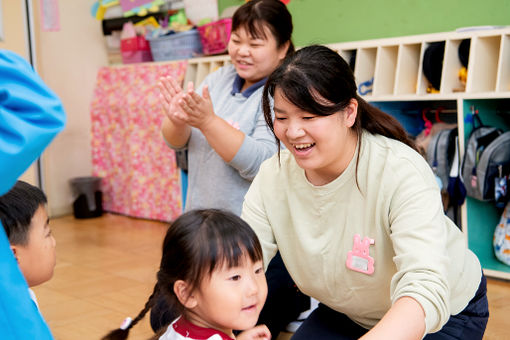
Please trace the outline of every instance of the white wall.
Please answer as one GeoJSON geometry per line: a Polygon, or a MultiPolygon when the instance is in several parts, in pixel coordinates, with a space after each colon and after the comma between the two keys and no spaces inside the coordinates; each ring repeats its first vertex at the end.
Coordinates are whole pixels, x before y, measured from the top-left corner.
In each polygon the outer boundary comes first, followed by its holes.
{"type": "Polygon", "coordinates": [[[33,1],[36,23],[35,28],[38,71],[43,79],[57,94],[61,99],[67,114],[68,121],[65,130],[59,134],[43,155],[44,188],[49,200],[49,212],[52,217],[72,212],[72,197],[70,187],[68,182],[70,178],[81,176],[88,176],[92,175],[91,152],[90,103],[92,98],[98,69],[102,66],[107,65],[107,57],[101,29],[101,22],[91,16],[90,11],[93,0],[58,1],[60,20],[60,30],[56,32],[42,32],[39,15],[40,11],[40,1],[33,1]]]}
{"type": "Polygon", "coordinates": [[[25,29],[24,9],[23,2],[18,0],[1,0],[0,4],[2,7],[0,13],[2,16],[1,20],[3,36],[0,40],[0,49],[7,49],[16,52],[22,56],[27,57],[25,37],[26,32],[25,29]]]}
{"type": "MultiPolygon", "coordinates": [[[[14,0],[0,0],[1,7],[0,12],[1,17],[0,22],[2,35],[0,41],[0,49],[6,49],[17,53],[26,59],[29,60],[29,55],[27,47],[27,27],[25,17],[25,10],[24,1],[14,0]]],[[[35,185],[37,184],[36,174],[36,170],[35,166],[31,166],[20,178],[20,179],[35,185]]]]}

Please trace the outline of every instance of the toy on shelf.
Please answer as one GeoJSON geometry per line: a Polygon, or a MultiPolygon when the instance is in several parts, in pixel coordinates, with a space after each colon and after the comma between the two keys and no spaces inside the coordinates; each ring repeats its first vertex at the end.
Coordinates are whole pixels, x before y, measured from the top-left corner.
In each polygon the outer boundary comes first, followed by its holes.
{"type": "Polygon", "coordinates": [[[124,13],[124,16],[127,17],[135,15],[144,16],[150,12],[154,13],[159,11],[161,6],[165,4],[165,0],[120,0],[120,4],[124,13]]]}
{"type": "Polygon", "coordinates": [[[100,0],[95,2],[92,6],[91,11],[92,16],[96,18],[98,20],[103,20],[105,16],[106,10],[111,7],[119,5],[119,0],[100,0]]]}
{"type": "Polygon", "coordinates": [[[165,5],[169,4],[172,0],[99,0],[94,2],[91,8],[91,14],[98,20],[102,20],[106,18],[105,13],[109,10],[115,9],[118,16],[129,17],[137,15],[140,16],[145,16],[149,14],[158,12],[164,9],[165,5]]]}
{"type": "Polygon", "coordinates": [[[123,29],[121,34],[120,51],[121,49],[122,60],[124,64],[144,62],[151,61],[153,60],[149,44],[145,38],[145,26],[140,27],[136,29],[132,22],[128,22],[124,24],[123,29]],[[141,31],[142,35],[137,33],[137,29],[141,31]]]}
{"type": "Polygon", "coordinates": [[[197,28],[200,35],[201,42],[203,47],[203,51],[205,55],[211,55],[224,53],[227,49],[231,31],[232,22],[231,18],[226,18],[218,21],[207,23],[197,28]]]}

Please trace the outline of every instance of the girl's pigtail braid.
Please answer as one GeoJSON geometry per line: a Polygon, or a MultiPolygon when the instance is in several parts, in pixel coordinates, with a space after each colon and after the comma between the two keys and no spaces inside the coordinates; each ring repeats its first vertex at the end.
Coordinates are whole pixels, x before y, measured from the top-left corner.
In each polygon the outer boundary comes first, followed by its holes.
{"type": "Polygon", "coordinates": [[[100,339],[103,340],[124,340],[128,338],[129,332],[132,327],[136,325],[139,321],[143,319],[146,314],[153,306],[155,302],[157,296],[159,292],[159,287],[156,282],[153,292],[146,303],[144,307],[135,318],[131,322],[131,318],[126,318],[121,327],[112,331],[100,339]]]}

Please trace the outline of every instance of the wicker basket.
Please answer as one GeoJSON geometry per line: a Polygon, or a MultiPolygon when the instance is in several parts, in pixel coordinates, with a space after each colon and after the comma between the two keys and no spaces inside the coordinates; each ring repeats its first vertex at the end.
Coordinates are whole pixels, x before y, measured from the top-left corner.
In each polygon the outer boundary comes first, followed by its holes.
{"type": "Polygon", "coordinates": [[[164,61],[171,60],[186,59],[202,55],[202,47],[198,31],[195,29],[155,38],[150,37],[149,35],[146,37],[149,42],[152,55],[154,61],[164,61]]]}

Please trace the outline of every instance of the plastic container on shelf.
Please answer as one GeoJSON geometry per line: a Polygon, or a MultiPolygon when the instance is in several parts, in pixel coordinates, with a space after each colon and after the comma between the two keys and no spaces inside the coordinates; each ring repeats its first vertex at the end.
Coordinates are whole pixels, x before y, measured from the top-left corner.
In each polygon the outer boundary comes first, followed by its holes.
{"type": "Polygon", "coordinates": [[[198,31],[200,35],[201,42],[203,47],[203,51],[205,55],[211,55],[224,53],[227,49],[231,31],[232,22],[232,18],[225,18],[220,20],[203,25],[198,27],[198,31]]]}
{"type": "Polygon", "coordinates": [[[80,177],[74,178],[69,181],[73,192],[73,210],[75,218],[82,219],[87,218],[98,217],[103,214],[102,201],[101,178],[92,176],[90,177],[80,177]]]}
{"type": "Polygon", "coordinates": [[[153,60],[151,53],[150,47],[146,39],[142,36],[138,36],[130,38],[120,40],[120,49],[122,58],[122,62],[125,64],[145,62],[148,62],[153,60]]]}
{"type": "Polygon", "coordinates": [[[171,60],[186,59],[202,55],[202,45],[200,41],[200,37],[196,28],[191,30],[158,37],[152,37],[148,34],[146,37],[149,42],[150,47],[154,61],[166,61],[171,60]]]}

